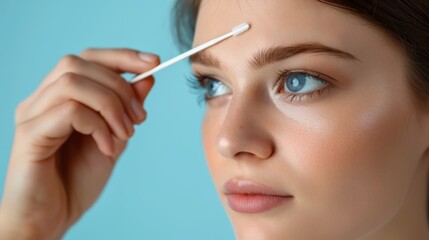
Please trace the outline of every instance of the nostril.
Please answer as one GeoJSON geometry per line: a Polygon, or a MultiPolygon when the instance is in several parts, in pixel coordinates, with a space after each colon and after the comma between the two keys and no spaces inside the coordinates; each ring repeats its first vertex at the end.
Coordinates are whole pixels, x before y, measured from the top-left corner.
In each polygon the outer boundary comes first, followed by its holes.
{"type": "Polygon", "coordinates": [[[236,159],[250,158],[254,158],[258,156],[255,156],[255,154],[248,152],[239,152],[235,154],[234,157],[236,159]]]}

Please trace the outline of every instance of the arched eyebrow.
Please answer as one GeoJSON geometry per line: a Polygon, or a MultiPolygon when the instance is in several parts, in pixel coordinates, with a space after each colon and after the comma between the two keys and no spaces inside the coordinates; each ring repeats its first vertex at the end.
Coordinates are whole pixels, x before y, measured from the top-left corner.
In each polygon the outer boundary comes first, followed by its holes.
{"type": "MultiPolygon", "coordinates": [[[[319,43],[304,43],[291,46],[281,46],[262,49],[256,52],[249,61],[249,65],[253,68],[257,69],[276,62],[281,61],[296,55],[306,53],[319,53],[329,55],[346,60],[355,61],[360,61],[358,58],[351,54],[341,50],[335,48],[329,47],[319,43]]],[[[200,52],[195,54],[190,57],[190,63],[198,63],[210,67],[221,68],[222,66],[219,60],[208,50],[204,50],[200,52]]]]}

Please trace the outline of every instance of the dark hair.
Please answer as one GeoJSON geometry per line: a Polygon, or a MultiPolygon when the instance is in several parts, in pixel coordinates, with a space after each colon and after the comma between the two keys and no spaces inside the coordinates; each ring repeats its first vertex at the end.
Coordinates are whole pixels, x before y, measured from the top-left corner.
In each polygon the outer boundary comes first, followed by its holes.
{"type": "MultiPolygon", "coordinates": [[[[398,43],[402,45],[406,54],[408,62],[408,74],[412,92],[418,106],[424,109],[428,106],[429,94],[429,0],[386,0],[382,1],[378,0],[317,0],[319,1],[340,8],[345,9],[357,15],[378,27],[383,31],[392,36],[398,43]]],[[[175,33],[179,46],[189,48],[192,43],[198,11],[201,0],[177,0],[173,10],[175,33]]]]}

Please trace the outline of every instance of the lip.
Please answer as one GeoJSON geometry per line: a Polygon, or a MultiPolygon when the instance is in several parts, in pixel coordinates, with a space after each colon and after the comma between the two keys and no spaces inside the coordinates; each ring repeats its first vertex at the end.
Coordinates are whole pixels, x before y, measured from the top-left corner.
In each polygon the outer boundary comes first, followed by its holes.
{"type": "Polygon", "coordinates": [[[288,193],[275,190],[265,185],[249,180],[245,180],[231,179],[224,184],[224,192],[227,198],[228,204],[231,209],[237,212],[244,213],[261,213],[280,206],[292,200],[293,196],[288,193]]]}

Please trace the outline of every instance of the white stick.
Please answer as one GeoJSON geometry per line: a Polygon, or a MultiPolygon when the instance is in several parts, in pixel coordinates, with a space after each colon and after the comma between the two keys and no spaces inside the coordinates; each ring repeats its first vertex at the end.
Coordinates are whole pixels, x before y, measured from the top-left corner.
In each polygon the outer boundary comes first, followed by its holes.
{"type": "Polygon", "coordinates": [[[231,32],[225,34],[209,41],[198,46],[169,60],[148,71],[137,76],[130,80],[131,83],[134,83],[150,76],[162,69],[163,69],[179,61],[205,49],[218,43],[232,36],[235,36],[239,34],[244,32],[250,28],[250,25],[247,23],[243,23],[233,28],[231,32]]]}

